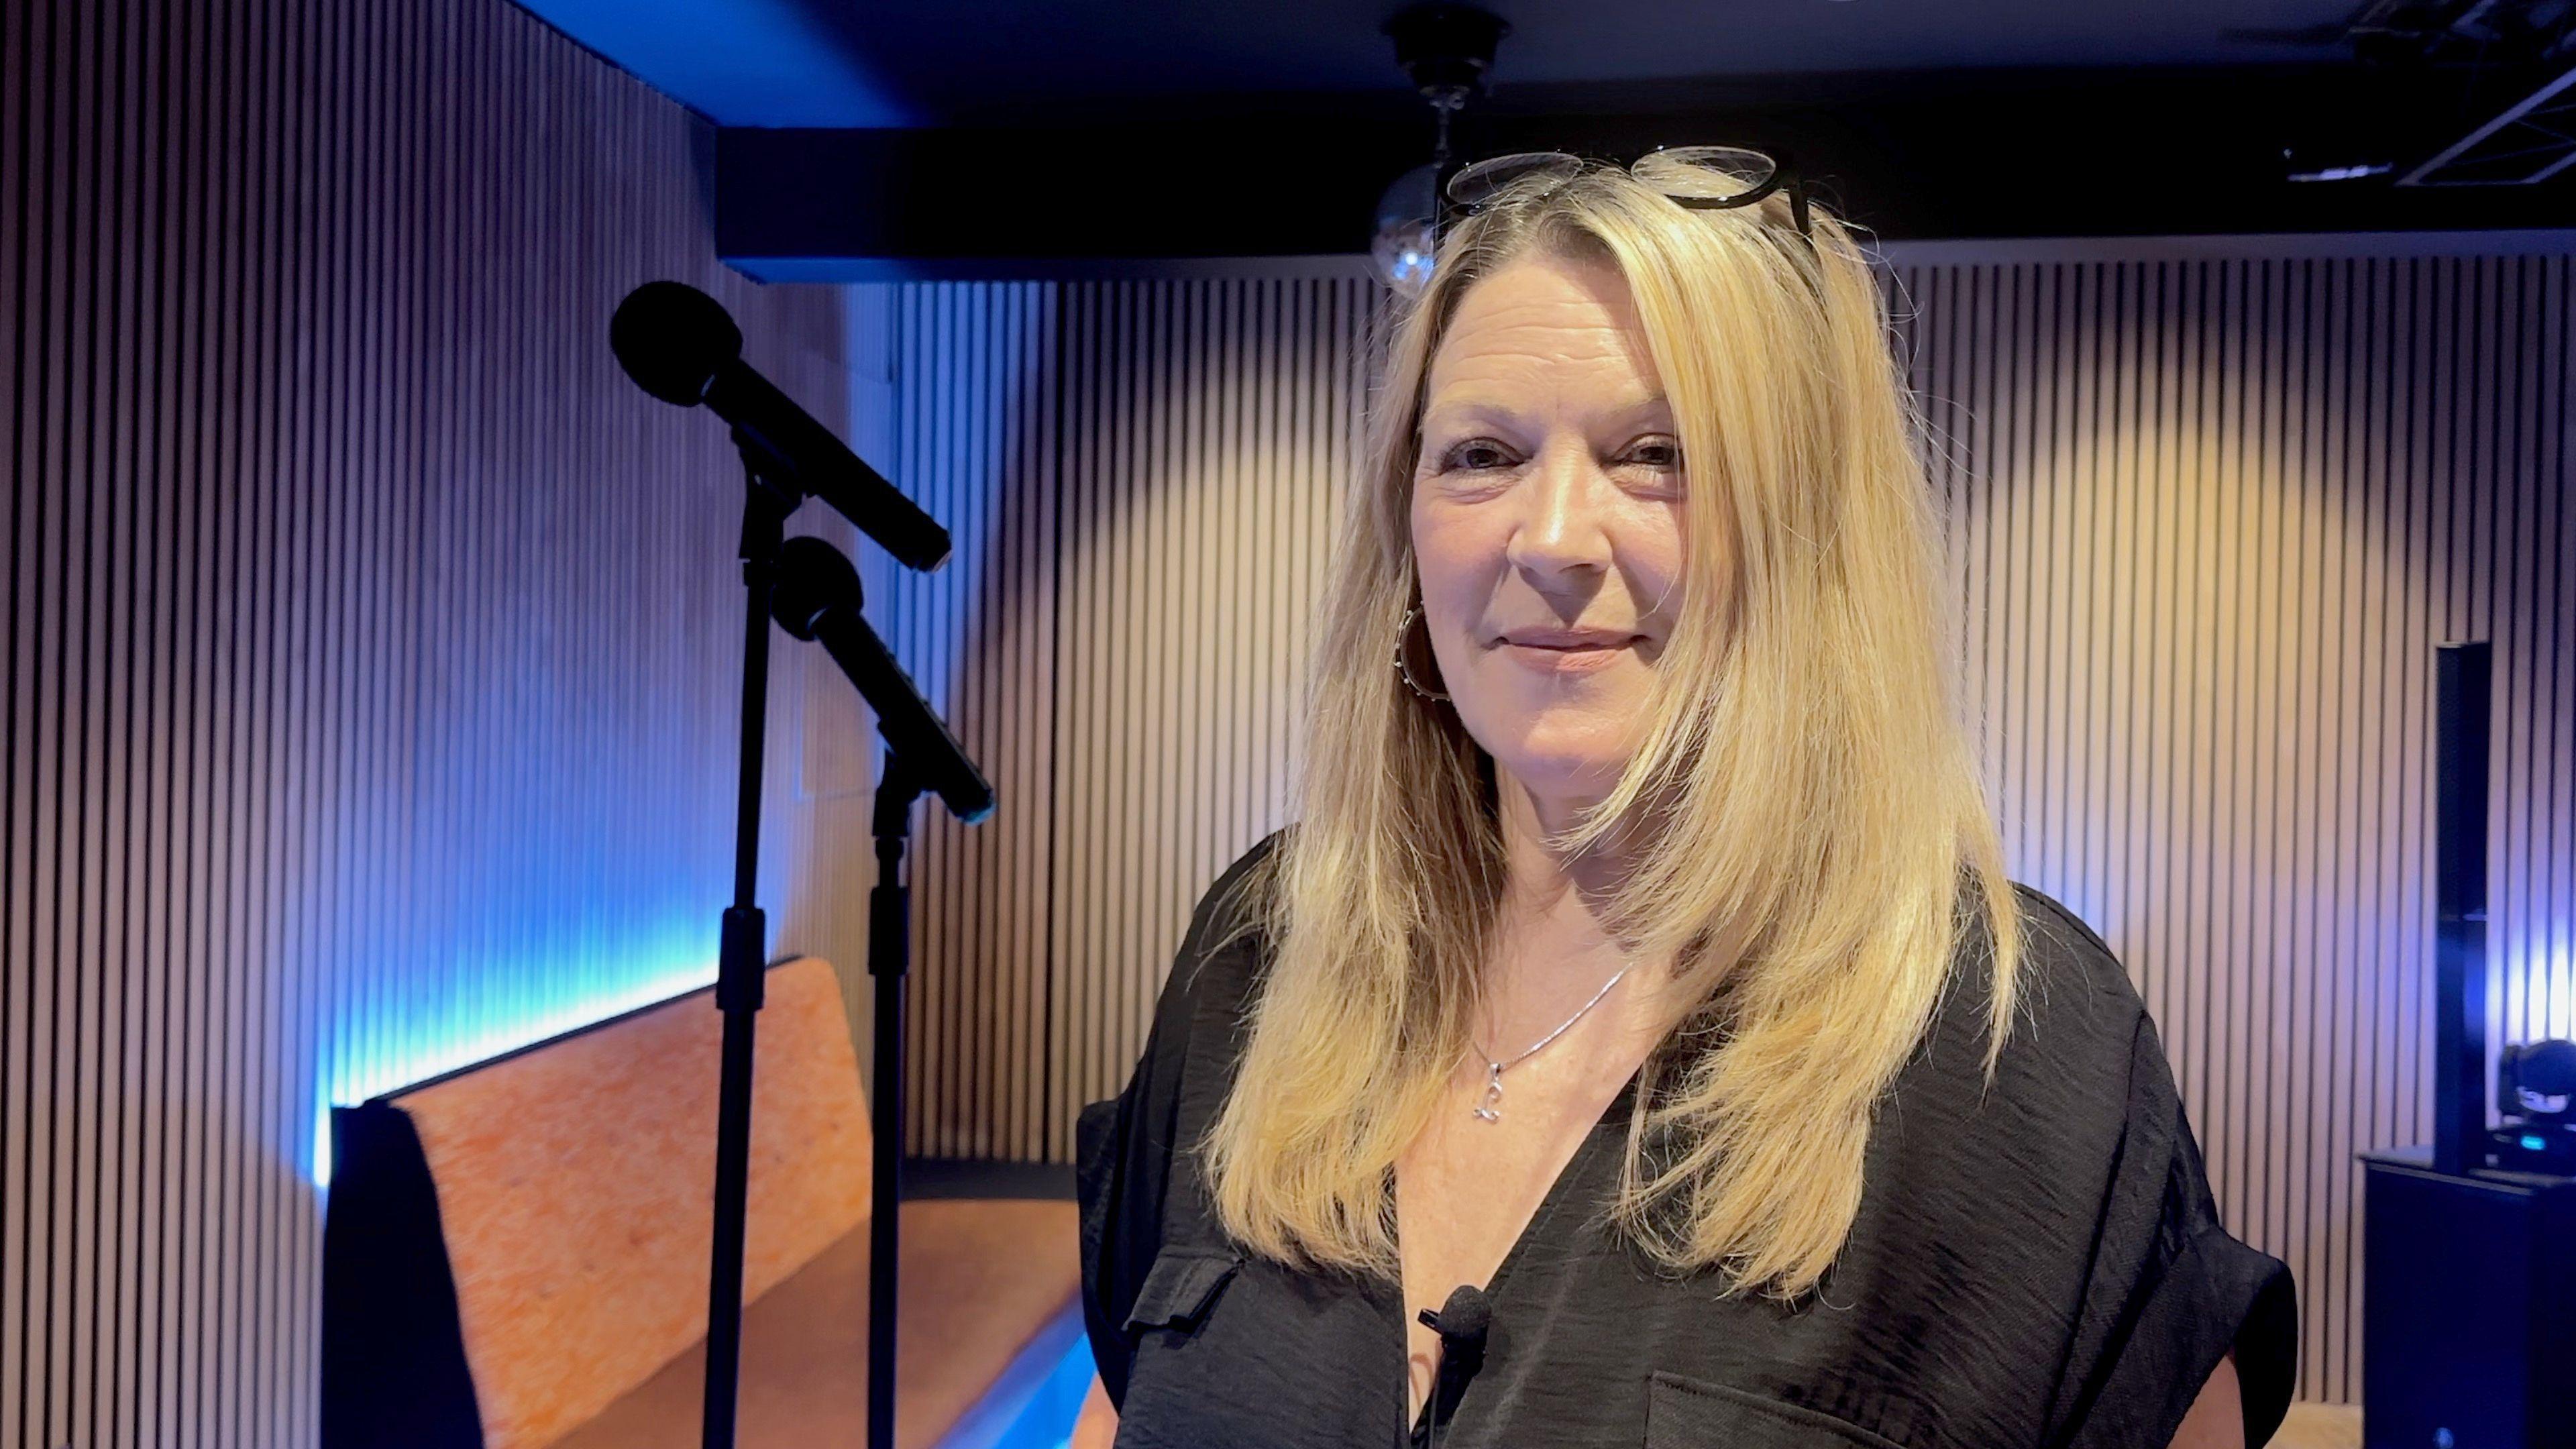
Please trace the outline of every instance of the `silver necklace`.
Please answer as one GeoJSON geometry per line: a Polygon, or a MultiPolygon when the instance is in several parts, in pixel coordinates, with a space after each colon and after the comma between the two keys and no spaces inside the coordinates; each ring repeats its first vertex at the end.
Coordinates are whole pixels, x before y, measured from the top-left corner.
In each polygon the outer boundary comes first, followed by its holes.
{"type": "Polygon", "coordinates": [[[1598,1004],[1625,975],[1628,968],[1624,967],[1609,978],[1590,1000],[1550,1032],[1509,1060],[1497,1060],[1471,1037],[1470,1044],[1479,1059],[1486,1063],[1488,1075],[1483,1101],[1472,1109],[1472,1116],[1489,1123],[1499,1122],[1499,1105],[1502,1096],[1501,1077],[1504,1071],[1533,1055],[1554,1041],[1598,1004]]]}

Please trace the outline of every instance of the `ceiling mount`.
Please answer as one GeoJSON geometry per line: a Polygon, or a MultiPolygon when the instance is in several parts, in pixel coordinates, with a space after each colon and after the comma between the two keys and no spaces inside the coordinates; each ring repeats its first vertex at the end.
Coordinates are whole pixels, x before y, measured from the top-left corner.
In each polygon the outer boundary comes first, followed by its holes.
{"type": "Polygon", "coordinates": [[[1509,33],[1510,25],[1495,14],[1469,6],[1445,3],[1423,3],[1408,8],[1389,21],[1383,31],[1394,40],[1398,62],[1428,101],[1445,117],[1486,90],[1499,39],[1509,33]]]}

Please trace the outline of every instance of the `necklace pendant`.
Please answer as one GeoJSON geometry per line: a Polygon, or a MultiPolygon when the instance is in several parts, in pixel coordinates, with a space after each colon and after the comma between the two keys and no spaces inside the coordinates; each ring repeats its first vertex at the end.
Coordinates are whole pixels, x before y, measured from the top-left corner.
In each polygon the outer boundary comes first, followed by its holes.
{"type": "Polygon", "coordinates": [[[1471,1110],[1474,1117],[1489,1124],[1499,1122],[1499,1105],[1502,1097],[1501,1076],[1506,1067],[1531,1057],[1561,1036],[1605,997],[1627,973],[1627,967],[1622,968],[1610,976],[1585,1004],[1553,1030],[1507,1062],[1486,1056],[1481,1045],[1471,1036],[1467,1043],[1477,1059],[1487,1061],[1489,1075],[1483,1101],[1471,1110]]]}
{"type": "Polygon", "coordinates": [[[1501,1077],[1501,1064],[1489,1063],[1489,1075],[1483,1102],[1472,1110],[1472,1115],[1478,1119],[1490,1123],[1499,1122],[1499,1104],[1502,1096],[1501,1077]]]}

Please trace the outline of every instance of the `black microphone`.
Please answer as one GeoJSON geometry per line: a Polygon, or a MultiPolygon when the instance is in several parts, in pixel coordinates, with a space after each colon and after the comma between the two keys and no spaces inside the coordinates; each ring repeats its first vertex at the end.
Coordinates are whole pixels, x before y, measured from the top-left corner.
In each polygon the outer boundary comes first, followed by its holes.
{"type": "Polygon", "coordinates": [[[635,382],[652,396],[683,407],[704,404],[761,446],[769,463],[792,475],[779,481],[821,498],[907,565],[919,571],[939,567],[951,551],[949,533],[766,378],[741,360],[742,334],[721,304],[699,290],[677,281],[652,281],[635,288],[618,306],[609,325],[612,351],[635,382]]]}
{"type": "Polygon", "coordinates": [[[980,821],[994,810],[995,793],[862,616],[862,584],[850,560],[828,541],[808,535],[788,538],[781,545],[779,575],[771,595],[771,613],[782,628],[800,640],[820,641],[876,713],[879,732],[906,766],[942,798],[955,816],[968,823],[980,821]]]}
{"type": "Polygon", "coordinates": [[[1436,1449],[1443,1412],[1453,1412],[1457,1399],[1462,1396],[1467,1383],[1481,1367],[1492,1318],[1492,1302],[1481,1288],[1463,1283],[1453,1289],[1440,1310],[1422,1309],[1417,1318],[1441,1337],[1443,1349],[1432,1392],[1428,1425],[1430,1445],[1436,1449]]]}

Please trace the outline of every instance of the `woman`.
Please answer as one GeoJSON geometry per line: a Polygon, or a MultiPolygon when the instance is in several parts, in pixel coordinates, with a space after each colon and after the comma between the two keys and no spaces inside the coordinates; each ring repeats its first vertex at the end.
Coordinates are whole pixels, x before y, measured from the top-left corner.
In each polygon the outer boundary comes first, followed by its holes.
{"type": "Polygon", "coordinates": [[[2236,1446],[2263,1442],[2286,1407],[2295,1328],[2287,1270],[2222,1230],[2152,1025],[2110,950],[2053,900],[2008,881],[1945,669],[1936,518],[1878,288],[1848,230],[1795,190],[1748,193],[1725,173],[1745,156],[1696,147],[1625,167],[1554,164],[1504,185],[1445,239],[1433,282],[1400,320],[1372,412],[1369,466],[1336,555],[1313,682],[1298,821],[1236,862],[1200,901],[1130,1085],[1082,1118],[1085,1305],[1099,1376],[1084,1438],[1138,1446],[1511,1445],[2236,1446]]]}

